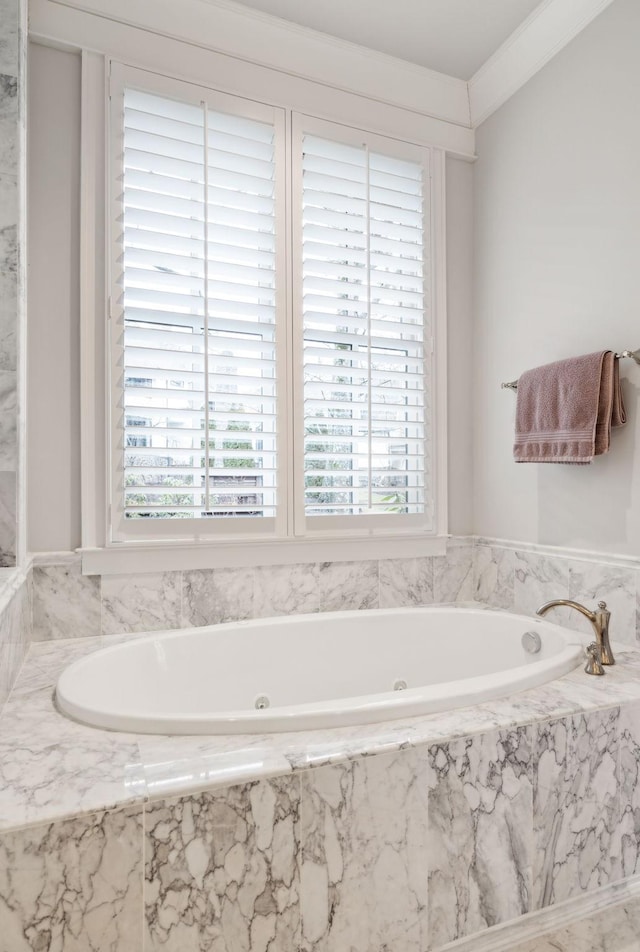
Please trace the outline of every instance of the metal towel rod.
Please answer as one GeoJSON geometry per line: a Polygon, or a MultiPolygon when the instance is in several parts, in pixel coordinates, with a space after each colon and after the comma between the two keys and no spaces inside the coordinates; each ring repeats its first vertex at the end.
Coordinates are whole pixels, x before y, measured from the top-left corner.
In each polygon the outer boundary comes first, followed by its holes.
{"type": "MultiPolygon", "coordinates": [[[[626,350],[615,354],[615,358],[631,358],[640,366],[640,349],[634,351],[626,350]]],[[[503,382],[501,385],[501,389],[510,389],[516,392],[518,385],[518,381],[503,382]]]]}

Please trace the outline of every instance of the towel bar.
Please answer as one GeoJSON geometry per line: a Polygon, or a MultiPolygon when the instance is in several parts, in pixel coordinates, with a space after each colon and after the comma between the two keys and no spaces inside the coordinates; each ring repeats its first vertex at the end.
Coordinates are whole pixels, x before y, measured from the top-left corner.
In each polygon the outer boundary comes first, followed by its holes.
{"type": "MultiPolygon", "coordinates": [[[[626,350],[615,354],[616,358],[631,358],[640,366],[640,349],[634,351],[626,350]]],[[[501,385],[501,389],[510,389],[516,392],[518,385],[518,381],[503,382],[501,385]]]]}

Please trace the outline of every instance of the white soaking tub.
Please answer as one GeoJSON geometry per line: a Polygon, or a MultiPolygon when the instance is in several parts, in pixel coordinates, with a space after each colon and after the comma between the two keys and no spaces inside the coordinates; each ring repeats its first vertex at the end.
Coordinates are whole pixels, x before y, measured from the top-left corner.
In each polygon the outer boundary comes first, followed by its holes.
{"type": "Polygon", "coordinates": [[[58,709],[75,719],[100,728],[147,733],[180,734],[250,733],[308,729],[375,722],[452,709],[507,695],[558,678],[575,667],[583,656],[582,637],[541,619],[480,609],[428,607],[421,608],[357,611],[283,617],[158,633],[96,651],[68,666],[57,683],[58,709]]]}

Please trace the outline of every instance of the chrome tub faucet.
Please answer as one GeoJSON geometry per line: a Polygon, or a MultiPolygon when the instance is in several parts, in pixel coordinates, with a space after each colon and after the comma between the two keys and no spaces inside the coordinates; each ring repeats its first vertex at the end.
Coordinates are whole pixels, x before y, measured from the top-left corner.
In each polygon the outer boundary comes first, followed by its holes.
{"type": "Polygon", "coordinates": [[[592,611],[575,601],[563,599],[556,599],[543,604],[537,611],[538,616],[544,616],[551,608],[566,606],[575,609],[586,617],[591,623],[595,633],[597,645],[600,651],[600,660],[603,665],[614,665],[615,661],[609,641],[609,628],[610,614],[604,601],[600,601],[596,610],[592,611]]]}

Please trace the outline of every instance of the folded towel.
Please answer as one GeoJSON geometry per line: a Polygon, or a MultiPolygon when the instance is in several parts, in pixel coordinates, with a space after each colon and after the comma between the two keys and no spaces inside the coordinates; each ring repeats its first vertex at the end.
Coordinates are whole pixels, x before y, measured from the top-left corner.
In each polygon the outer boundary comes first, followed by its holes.
{"type": "Polygon", "coordinates": [[[529,462],[586,464],[609,450],[611,427],[623,425],[626,421],[619,376],[618,360],[612,351],[603,351],[553,363],[525,372],[518,379],[514,454],[515,462],[529,462]]]}

